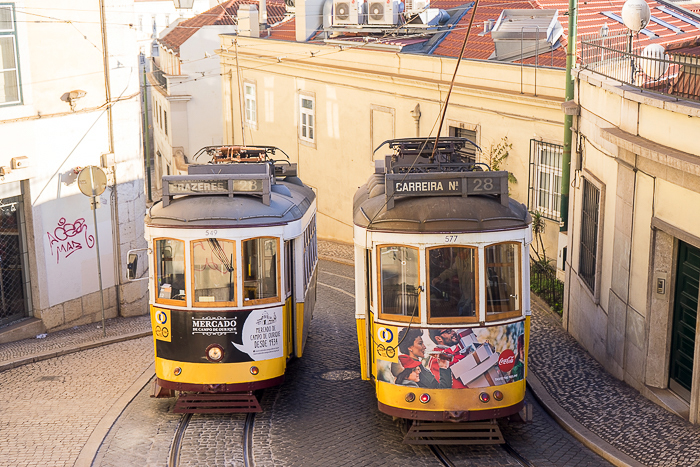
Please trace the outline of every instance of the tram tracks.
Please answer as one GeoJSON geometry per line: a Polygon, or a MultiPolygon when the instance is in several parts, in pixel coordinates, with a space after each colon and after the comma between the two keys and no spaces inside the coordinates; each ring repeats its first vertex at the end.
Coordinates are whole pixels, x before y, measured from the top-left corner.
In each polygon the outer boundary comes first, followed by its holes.
{"type": "MultiPolygon", "coordinates": [[[[517,450],[513,448],[511,444],[506,441],[504,444],[500,445],[503,450],[522,467],[536,467],[534,464],[522,456],[517,450]]],[[[450,458],[441,447],[440,445],[427,445],[435,457],[443,467],[456,467],[457,464],[450,459],[450,458]]]]}
{"type": "Polygon", "coordinates": [[[187,427],[192,416],[192,413],[185,413],[181,418],[173,439],[170,450],[168,462],[168,467],[178,467],[179,463],[180,453],[184,436],[185,431],[187,427]]]}

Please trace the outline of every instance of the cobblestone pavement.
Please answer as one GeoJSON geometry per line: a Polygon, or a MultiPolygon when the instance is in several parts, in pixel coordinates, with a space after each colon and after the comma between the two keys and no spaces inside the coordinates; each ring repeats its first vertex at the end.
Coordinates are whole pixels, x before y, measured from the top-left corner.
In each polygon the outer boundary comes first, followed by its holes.
{"type": "Polygon", "coordinates": [[[72,466],[95,428],[117,400],[152,363],[152,339],[145,337],[42,361],[3,371],[0,377],[0,466],[12,467],[41,465],[54,466],[72,466]]]}
{"type": "Polygon", "coordinates": [[[637,391],[608,373],[569,335],[562,328],[559,316],[550,311],[542,301],[533,298],[532,328],[529,353],[531,368],[537,375],[545,388],[561,407],[584,426],[610,444],[643,464],[651,467],[662,466],[700,466],[700,427],[696,427],[645,398],[637,391]]]}
{"type": "MultiPolygon", "coordinates": [[[[0,344],[0,371],[6,367],[12,367],[14,363],[22,362],[28,358],[40,355],[49,356],[57,356],[63,353],[92,344],[99,345],[105,341],[100,322],[87,325],[74,327],[64,330],[46,334],[41,338],[32,338],[8,343],[0,344]]],[[[147,334],[151,332],[150,317],[145,315],[136,317],[110,319],[105,321],[106,341],[113,341],[118,338],[130,337],[135,334],[147,334]]]]}

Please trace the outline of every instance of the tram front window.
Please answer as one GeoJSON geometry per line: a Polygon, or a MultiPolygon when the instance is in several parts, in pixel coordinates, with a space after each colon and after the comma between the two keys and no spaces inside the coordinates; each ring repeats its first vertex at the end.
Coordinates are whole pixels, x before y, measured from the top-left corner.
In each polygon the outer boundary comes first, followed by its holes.
{"type": "Polygon", "coordinates": [[[275,299],[278,295],[278,257],[277,248],[278,242],[276,238],[258,238],[249,240],[242,242],[243,256],[244,301],[268,299],[275,299]]]}
{"type": "Polygon", "coordinates": [[[172,239],[159,239],[155,241],[155,253],[157,273],[157,287],[158,293],[156,301],[163,300],[176,300],[183,301],[186,299],[185,290],[185,251],[184,242],[172,239]]]}
{"type": "Polygon", "coordinates": [[[445,318],[476,317],[476,311],[476,249],[467,247],[440,247],[428,249],[428,261],[430,284],[429,301],[431,318],[445,318]]]}
{"type": "Polygon", "coordinates": [[[230,241],[209,238],[205,240],[192,241],[192,253],[194,288],[194,297],[195,305],[207,306],[213,303],[230,303],[235,302],[235,286],[236,277],[234,265],[235,243],[230,241]]]}
{"type": "Polygon", "coordinates": [[[515,243],[505,243],[485,247],[486,269],[486,307],[487,319],[499,319],[505,316],[501,313],[519,314],[520,308],[520,245],[515,243]]]}
{"type": "Polygon", "coordinates": [[[419,317],[419,302],[418,298],[419,286],[419,272],[418,249],[414,248],[398,246],[380,247],[380,280],[382,307],[380,313],[398,316],[419,317]]]}

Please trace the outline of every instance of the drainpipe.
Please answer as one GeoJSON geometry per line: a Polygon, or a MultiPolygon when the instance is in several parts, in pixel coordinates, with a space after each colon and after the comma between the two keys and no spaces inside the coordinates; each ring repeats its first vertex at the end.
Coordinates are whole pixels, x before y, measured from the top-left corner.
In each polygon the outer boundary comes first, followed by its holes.
{"type": "MultiPolygon", "coordinates": [[[[564,126],[564,141],[562,165],[561,208],[561,219],[560,232],[568,232],[568,211],[570,179],[570,172],[572,141],[572,133],[573,115],[565,115],[564,126]]],[[[574,97],[574,84],[572,78],[572,69],[575,62],[576,52],[576,40],[577,36],[576,32],[577,20],[577,0],[569,0],[568,11],[568,36],[566,68],[565,101],[571,101],[574,97]]]]}

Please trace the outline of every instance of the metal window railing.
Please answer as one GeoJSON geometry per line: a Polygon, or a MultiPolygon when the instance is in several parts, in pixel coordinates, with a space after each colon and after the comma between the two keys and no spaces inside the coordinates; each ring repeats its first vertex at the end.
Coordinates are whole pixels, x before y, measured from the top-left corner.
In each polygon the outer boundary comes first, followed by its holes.
{"type": "Polygon", "coordinates": [[[632,36],[621,33],[605,36],[597,34],[583,36],[581,43],[581,67],[596,73],[639,88],[682,99],[700,101],[700,59],[694,56],[665,52],[654,52],[634,45],[632,36]]]}
{"type": "Polygon", "coordinates": [[[545,262],[537,260],[531,256],[530,261],[530,286],[531,292],[544,300],[557,313],[562,314],[564,297],[564,283],[557,278],[555,268],[545,262]]]}
{"type": "Polygon", "coordinates": [[[545,218],[559,222],[561,218],[561,186],[563,146],[532,139],[530,147],[530,165],[528,189],[529,193],[528,200],[528,210],[538,212],[545,218]]]}
{"type": "Polygon", "coordinates": [[[163,89],[163,90],[168,91],[168,84],[167,80],[164,75],[165,74],[156,63],[154,58],[151,58],[151,65],[152,75],[156,81],[163,89]]]}
{"type": "Polygon", "coordinates": [[[595,283],[598,235],[599,214],[600,190],[585,178],[583,178],[582,220],[581,223],[581,235],[579,275],[590,290],[595,293],[595,283]]]}

